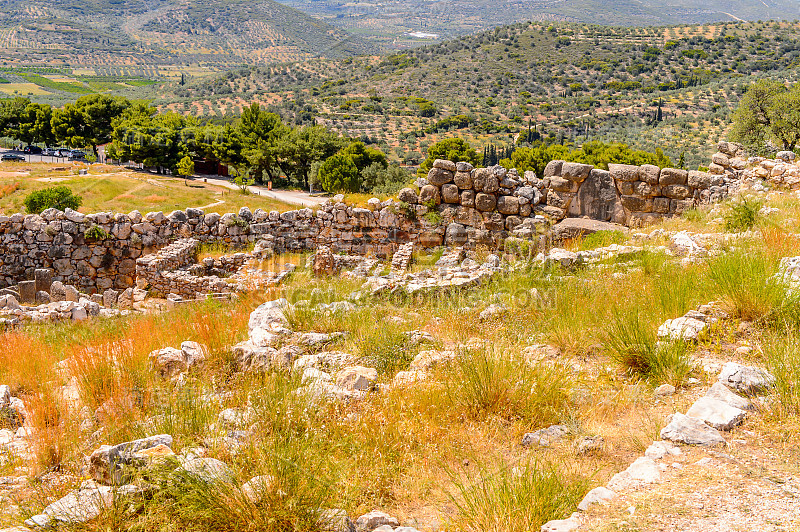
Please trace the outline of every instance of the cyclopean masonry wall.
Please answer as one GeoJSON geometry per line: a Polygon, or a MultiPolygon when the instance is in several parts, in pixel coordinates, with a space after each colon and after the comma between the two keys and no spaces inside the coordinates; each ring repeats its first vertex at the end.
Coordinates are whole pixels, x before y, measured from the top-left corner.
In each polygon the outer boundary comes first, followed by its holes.
{"type": "Polygon", "coordinates": [[[73,285],[86,292],[134,286],[137,259],[181,238],[194,238],[202,242],[220,242],[234,247],[267,239],[275,252],[315,250],[320,245],[328,246],[333,252],[390,257],[404,242],[430,248],[441,244],[500,249],[507,237],[542,238],[551,224],[570,215],[635,226],[678,214],[700,202],[719,201],[735,184],[729,176],[645,166],[612,165],[609,172],[587,165],[557,161],[549,163],[541,180],[530,171],[523,175],[498,167],[474,169],[468,164],[437,160],[427,179],[419,181],[420,191],[403,189],[395,200],[370,199],[367,209],[330,201],[315,211],[303,209],[281,213],[243,208],[236,214],[207,214],[197,208],[164,213],[101,213],[85,215],[68,209],[65,213],[51,208],[39,215],[0,216],[0,289],[34,277],[35,268],[52,268],[54,280],[73,285]]]}

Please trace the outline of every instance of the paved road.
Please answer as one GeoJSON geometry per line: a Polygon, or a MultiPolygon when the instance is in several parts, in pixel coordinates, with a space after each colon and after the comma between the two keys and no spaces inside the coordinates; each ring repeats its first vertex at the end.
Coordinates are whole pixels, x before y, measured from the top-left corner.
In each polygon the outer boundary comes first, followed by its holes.
{"type": "MultiPolygon", "coordinates": [[[[293,205],[308,207],[314,207],[322,204],[326,202],[328,198],[320,195],[313,195],[305,192],[294,190],[268,190],[266,187],[253,185],[248,187],[249,191],[254,194],[278,200],[293,205]]],[[[206,182],[212,184],[225,187],[236,191],[240,188],[230,180],[222,178],[202,177],[193,177],[194,180],[202,179],[206,182]]]]}

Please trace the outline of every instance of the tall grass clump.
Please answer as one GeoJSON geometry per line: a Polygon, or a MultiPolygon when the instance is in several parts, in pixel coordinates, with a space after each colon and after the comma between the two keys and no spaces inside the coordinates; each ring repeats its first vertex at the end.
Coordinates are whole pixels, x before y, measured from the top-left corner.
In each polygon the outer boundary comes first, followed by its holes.
{"type": "MultiPolygon", "coordinates": [[[[783,419],[793,419],[800,422],[800,339],[794,331],[787,336],[771,338],[764,346],[767,360],[766,368],[775,378],[773,410],[777,417],[783,419]]],[[[800,427],[800,423],[794,425],[800,427]]]]}
{"type": "Polygon", "coordinates": [[[710,260],[708,274],[716,293],[727,306],[729,311],[737,318],[748,321],[768,320],[776,318],[784,308],[791,304],[792,300],[780,278],[776,274],[778,270],[778,263],[762,250],[751,245],[734,249],[721,254],[710,260]]]}
{"type": "Polygon", "coordinates": [[[731,203],[729,210],[723,217],[725,224],[725,230],[729,232],[740,232],[750,230],[759,222],[760,218],[759,212],[763,204],[761,201],[742,196],[738,200],[731,203]]]}
{"type": "Polygon", "coordinates": [[[606,329],[606,347],[611,358],[631,375],[646,379],[653,384],[669,383],[677,387],[682,385],[693,370],[687,343],[679,341],[657,342],[655,331],[649,324],[642,321],[637,313],[616,311],[606,329]]]}
{"type": "Polygon", "coordinates": [[[539,463],[534,461],[514,468],[503,466],[493,471],[482,469],[477,476],[477,480],[469,482],[452,474],[452,481],[458,493],[451,498],[458,511],[454,521],[454,529],[472,532],[526,532],[539,529],[546,522],[552,519],[559,519],[571,513],[588,488],[587,480],[561,470],[550,464],[539,463]]]}
{"type": "Polygon", "coordinates": [[[486,350],[464,351],[447,380],[447,399],[466,415],[478,420],[491,416],[510,421],[521,421],[536,426],[550,424],[560,421],[567,416],[571,404],[572,382],[567,368],[557,364],[547,365],[543,364],[531,365],[519,358],[486,350]]]}
{"type": "Polygon", "coordinates": [[[356,339],[355,339],[362,362],[377,369],[380,374],[389,374],[401,370],[405,370],[420,350],[419,345],[413,345],[408,337],[397,327],[385,323],[380,326],[360,328],[356,339]]]}

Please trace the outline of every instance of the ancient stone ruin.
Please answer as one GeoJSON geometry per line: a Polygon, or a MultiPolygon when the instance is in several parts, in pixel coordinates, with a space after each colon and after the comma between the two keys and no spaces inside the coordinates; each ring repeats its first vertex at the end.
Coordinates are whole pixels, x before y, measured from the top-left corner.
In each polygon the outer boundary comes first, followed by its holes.
{"type": "MultiPolygon", "coordinates": [[[[223,244],[232,248],[265,241],[275,253],[312,250],[325,245],[333,252],[389,258],[407,242],[423,248],[443,245],[502,249],[508,236],[537,240],[542,246],[551,224],[570,216],[639,227],[682,212],[700,203],[718,201],[738,187],[737,175],[721,165],[713,166],[714,173],[665,168],[612,164],[607,172],[585,164],[560,161],[549,162],[541,179],[532,172],[519,173],[499,166],[475,169],[468,163],[436,160],[426,179],[418,180],[419,192],[409,187],[400,191],[397,200],[370,200],[367,209],[345,205],[338,196],[315,211],[307,208],[280,213],[242,208],[238,213],[218,214],[191,208],[170,213],[101,213],[85,215],[69,209],[63,212],[51,208],[40,214],[0,216],[0,289],[34,278],[35,269],[52,269],[54,279],[88,294],[131,288],[139,275],[157,292],[193,295],[224,290],[222,276],[199,275],[202,268],[218,270],[226,265],[204,264],[188,269],[184,239],[223,244]],[[172,244],[159,256],[146,256],[172,244]]],[[[727,164],[740,164],[734,157],[727,164]]]]}

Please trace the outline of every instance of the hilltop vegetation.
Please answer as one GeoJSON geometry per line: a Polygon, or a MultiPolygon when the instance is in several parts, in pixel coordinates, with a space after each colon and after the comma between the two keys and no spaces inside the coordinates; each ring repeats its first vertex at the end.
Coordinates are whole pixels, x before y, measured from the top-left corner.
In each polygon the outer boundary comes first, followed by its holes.
{"type": "Polygon", "coordinates": [[[161,107],[189,114],[222,118],[236,113],[251,101],[258,101],[298,124],[316,120],[350,136],[376,140],[386,152],[409,163],[418,163],[429,146],[443,136],[460,136],[480,148],[490,143],[505,147],[549,137],[557,142],[596,140],[625,143],[651,152],[660,147],[672,159],[693,167],[707,163],[705,148],[724,134],[730,113],[751,81],[767,75],[794,80],[800,49],[797,39],[800,27],[797,23],[772,22],[764,23],[733,23],[694,27],[644,28],[616,28],[584,25],[523,23],[499,28],[436,45],[397,54],[332,61],[320,60],[246,69],[172,88],[172,95],[157,100],[161,107]]]}

